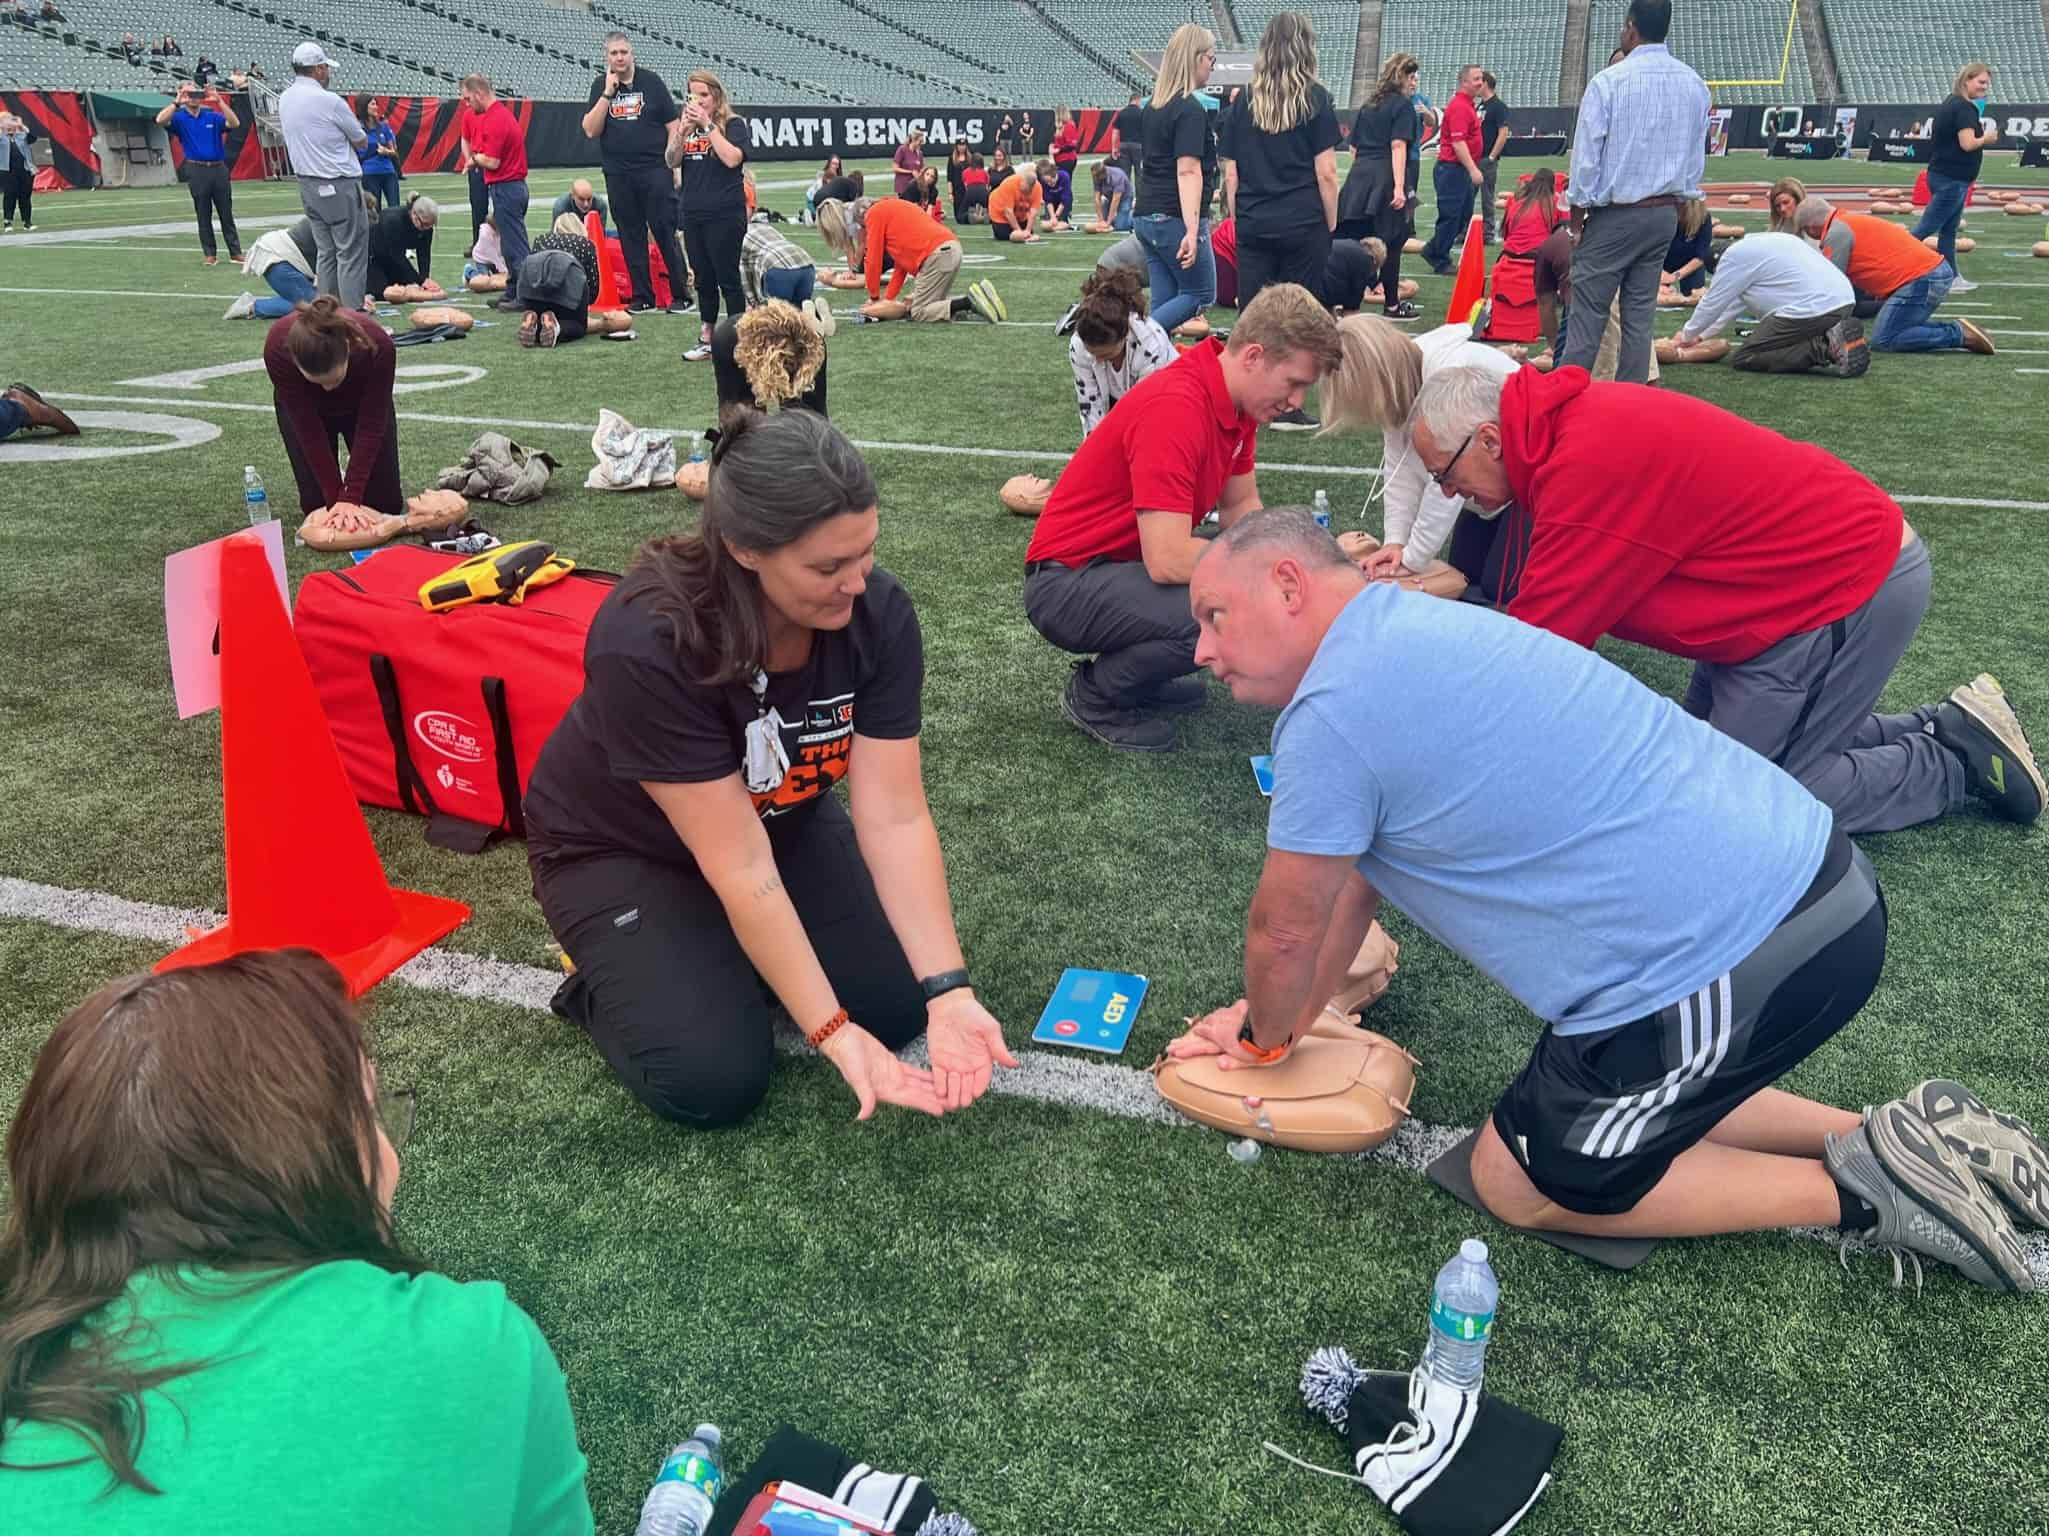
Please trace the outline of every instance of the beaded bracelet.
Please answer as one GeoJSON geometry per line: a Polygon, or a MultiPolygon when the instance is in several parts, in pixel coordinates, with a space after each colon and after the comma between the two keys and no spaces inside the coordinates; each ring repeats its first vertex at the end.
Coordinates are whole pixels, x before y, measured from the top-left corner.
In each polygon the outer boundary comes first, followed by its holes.
{"type": "Polygon", "coordinates": [[[846,1008],[841,1008],[817,1030],[806,1035],[807,1042],[814,1048],[822,1048],[823,1044],[843,1026],[850,1022],[846,1008]]]}

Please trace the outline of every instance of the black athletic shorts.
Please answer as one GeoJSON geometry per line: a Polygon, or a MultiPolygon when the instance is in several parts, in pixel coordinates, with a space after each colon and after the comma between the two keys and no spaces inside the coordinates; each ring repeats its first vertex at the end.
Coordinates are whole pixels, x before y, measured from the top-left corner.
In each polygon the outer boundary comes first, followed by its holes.
{"type": "Polygon", "coordinates": [[[1698,992],[1642,1019],[1596,1034],[1564,1035],[1549,1030],[1492,1112],[1495,1129],[1540,1192],[1553,1203],[1581,1214],[1604,1215],[1630,1210],[1662,1179],[1672,1161],[1739,1105],[1783,1075],[1853,1018],[1875,988],[1884,958],[1887,912],[1874,874],[1864,855],[1841,832],[1833,832],[1821,869],[1795,907],[1751,954],[1698,992]]]}

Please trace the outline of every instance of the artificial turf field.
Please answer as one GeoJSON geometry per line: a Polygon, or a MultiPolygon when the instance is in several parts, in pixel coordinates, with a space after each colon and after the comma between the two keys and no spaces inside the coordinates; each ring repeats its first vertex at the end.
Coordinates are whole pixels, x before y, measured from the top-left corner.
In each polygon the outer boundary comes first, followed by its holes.
{"type": "MultiPolygon", "coordinates": [[[[403,1239],[449,1275],[500,1279],[547,1333],[568,1375],[600,1531],[626,1532],[663,1452],[700,1417],[719,1421],[738,1467],[786,1420],[935,1484],[944,1502],[1002,1536],[1392,1529],[1366,1493],[1263,1455],[1263,1438],[1337,1466],[1338,1438],[1300,1408],[1295,1377],[1313,1347],[1342,1342],[1362,1364],[1405,1368],[1422,1342],[1431,1276],[1464,1235],[1485,1234],[1504,1290],[1488,1387],[1567,1428],[1554,1483],[1522,1528],[1536,1533],[2049,1531],[2049,1311],[2041,1298],[1995,1298],[1931,1263],[1925,1293],[1890,1290],[1891,1265],[1777,1233],[1668,1244],[1626,1276],[1485,1223],[1390,1156],[1366,1161],[1274,1151],[1243,1167],[1218,1135],[1113,1108],[1185,1016],[1237,997],[1242,919],[1263,851],[1264,808],[1246,767],[1272,720],[1216,691],[1172,756],[1110,754],[1059,721],[1065,662],[1024,623],[1018,595],[1028,526],[998,509],[996,486],[1077,441],[1065,347],[1050,331],[1104,241],[1080,236],[1002,250],[976,229],[963,242],[1024,326],[844,327],[832,344],[832,415],[870,453],[882,494],[882,559],[918,600],[928,655],[924,760],[964,945],[982,994],[1021,1046],[1063,965],[1143,970],[1155,984],[1121,1067],[1086,1059],[940,1122],[885,1109],[865,1125],[827,1064],[786,1058],[765,1106],[738,1130],[685,1134],[641,1112],[578,1033],[532,1005],[387,983],[367,1005],[384,1077],[421,1093],[395,1212],[403,1239]]],[[[158,581],[163,556],[241,525],[240,466],[256,463],[288,516],[293,487],[259,370],[180,391],[135,380],[258,357],[264,326],[217,318],[243,276],[200,266],[181,189],[39,197],[42,233],[167,223],[175,232],[0,248],[0,378],[28,380],[70,411],[156,411],[219,427],[200,445],[102,460],[0,463],[0,969],[0,1103],[13,1105],[48,1029],[101,981],[151,964],[167,946],[45,886],[188,910],[222,903],[217,717],[174,718],[158,581]]],[[[2049,750],[2049,264],[2023,259],[2040,223],[1973,212],[1964,273],[1985,285],[1946,309],[1983,318],[2001,355],[1879,356],[1863,381],[1742,376],[1723,366],[1667,369],[1667,382],[1837,452],[1902,499],[1935,558],[1934,604],[1884,703],[1908,709],[1990,669],[2049,750]]],[[[1784,1086],[1841,1105],[1875,1103],[1940,1074],[2049,1127],[2044,947],[2049,838],[1971,812],[1865,843],[1891,905],[1890,963],[1871,1005],[1784,1086]]],[[[686,521],[682,497],[583,491],[597,409],[684,430],[712,420],[711,368],[678,360],[698,321],[648,315],[637,340],[523,353],[504,323],[399,360],[482,374],[401,397],[401,464],[414,490],[494,425],[564,461],[543,502],[478,512],[503,538],[544,537],[592,567],[620,570],[640,539],[686,521]]],[[[1513,1000],[1394,914],[1402,971],[1368,1021],[1422,1058],[1416,1117],[1436,1128],[1475,1125],[1525,1056],[1537,1025],[1513,1000]]],[[[534,969],[552,963],[517,844],[468,859],[428,849],[415,818],[368,813],[392,880],[474,905],[446,950],[534,969]]],[[[1357,527],[1379,440],[1297,434],[1262,441],[1261,489],[1270,506],[1329,490],[1339,528],[1357,527]]],[[[458,178],[422,177],[446,210],[434,271],[452,280],[468,218],[458,178]]],[[[1674,660],[1610,643],[1607,655],[1668,693],[1685,680],[1674,660]]],[[[794,209],[813,166],[763,166],[764,204],[794,209]]],[[[240,184],[238,215],[297,215],[295,190],[240,184]]],[[[1909,179],[1865,163],[1811,167],[1811,179],[1861,187],[1909,179]]],[[[1740,155],[1710,168],[1716,179],[1771,179],[1778,164],[1740,155]]],[[[1465,722],[1451,699],[1436,721],[1452,764],[1465,722]]],[[[1415,263],[1428,325],[1450,290],[1415,263]]],[[[2044,185],[2000,155],[1988,183],[2044,185]]],[[[148,441],[90,424],[80,447],[148,441]]],[[[540,210],[573,175],[534,177],[540,210]]],[[[292,577],[336,563],[293,549],[292,577]]]]}

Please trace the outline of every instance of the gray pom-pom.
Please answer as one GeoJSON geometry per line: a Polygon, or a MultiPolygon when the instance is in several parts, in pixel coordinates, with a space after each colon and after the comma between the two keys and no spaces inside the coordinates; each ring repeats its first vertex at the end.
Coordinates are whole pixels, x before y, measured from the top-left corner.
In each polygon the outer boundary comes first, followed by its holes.
{"type": "Polygon", "coordinates": [[[1302,1369],[1300,1389],[1305,1404],[1311,1411],[1321,1414],[1340,1432],[1345,1431],[1350,1397],[1365,1375],[1342,1346],[1325,1346],[1314,1351],[1302,1369]]]}
{"type": "Polygon", "coordinates": [[[959,1514],[934,1512],[921,1526],[916,1536],[978,1536],[976,1529],[967,1518],[959,1514]]]}

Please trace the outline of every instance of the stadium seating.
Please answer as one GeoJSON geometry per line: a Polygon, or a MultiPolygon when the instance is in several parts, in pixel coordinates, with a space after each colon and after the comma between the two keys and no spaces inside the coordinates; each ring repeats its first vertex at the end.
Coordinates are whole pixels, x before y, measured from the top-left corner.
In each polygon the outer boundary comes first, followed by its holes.
{"type": "MultiPolygon", "coordinates": [[[[540,0],[156,0],[141,23],[134,0],[61,0],[66,22],[34,29],[0,21],[0,87],[166,90],[206,53],[224,72],[257,61],[275,83],[286,79],[290,48],[310,36],[335,56],[340,89],[450,95],[462,74],[484,71],[509,95],[581,100],[601,66],[605,31],[624,28],[648,65],[676,82],[700,64],[715,68],[741,104],[785,106],[815,102],[914,108],[1114,107],[1147,77],[1134,52],[1159,48],[1181,23],[1215,24],[1210,0],[720,0],[593,0],[588,9],[540,0]],[[124,31],[147,42],[169,30],[185,47],[183,57],[130,64],[117,52],[124,31]]],[[[1847,101],[1936,103],[1964,61],[1981,57],[1995,67],[1995,101],[2049,101],[2049,44],[2039,0],[1985,0],[1960,10],[1893,0],[1820,0],[1847,101]]],[[[1476,61],[1495,71],[1510,105],[1554,106],[1567,0],[1385,0],[1378,52],[1411,51],[1424,60],[1424,89],[1440,100],[1458,63],[1476,61]]],[[[1788,0],[1689,0],[1674,21],[1673,50],[1711,81],[1777,77],[1787,36],[1788,0]]],[[[1342,106],[1349,106],[1359,14],[1357,0],[1295,0],[1316,22],[1323,79],[1342,106]]],[[[1716,102],[1772,104],[1815,100],[1805,48],[1796,34],[1780,85],[1715,87],[1716,102]]],[[[1598,71],[1619,32],[1626,0],[1591,0],[1588,69],[1598,71]]],[[[1247,47],[1290,0],[1226,0],[1247,47]]]]}
{"type": "Polygon", "coordinates": [[[1441,104],[1454,85],[1458,68],[1474,62],[1495,74],[1503,99],[1512,106],[1555,106],[1566,8],[1564,0],[1389,0],[1383,13],[1380,54],[1383,60],[1398,51],[1414,54],[1422,63],[1422,90],[1441,104]]]}
{"type": "Polygon", "coordinates": [[[1964,9],[1908,3],[1904,0],[1824,0],[1823,13],[1830,31],[1845,99],[1852,101],[1891,101],[1935,104],[1952,92],[1956,72],[1967,62],[1982,60],[1994,69],[1993,101],[2049,102],[2049,39],[2039,0],[1980,0],[1964,9]]]}
{"type": "MultiPolygon", "coordinates": [[[[1676,9],[1669,44],[1674,54],[1711,82],[1734,80],[1771,80],[1779,75],[1782,52],[1786,58],[1783,83],[1760,86],[1711,85],[1715,105],[1811,103],[1817,99],[1803,43],[1797,31],[1786,51],[1789,0],[1697,0],[1676,9]]],[[[1588,78],[1601,69],[1619,37],[1628,0],[1593,0],[1589,19],[1588,78]]]]}

